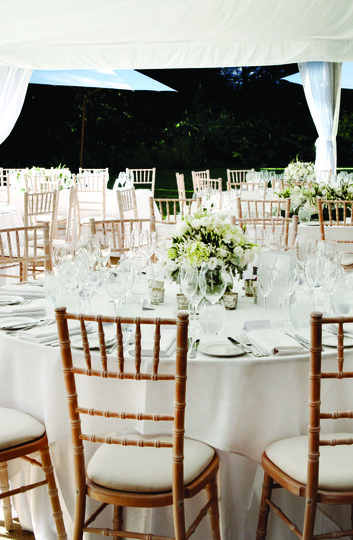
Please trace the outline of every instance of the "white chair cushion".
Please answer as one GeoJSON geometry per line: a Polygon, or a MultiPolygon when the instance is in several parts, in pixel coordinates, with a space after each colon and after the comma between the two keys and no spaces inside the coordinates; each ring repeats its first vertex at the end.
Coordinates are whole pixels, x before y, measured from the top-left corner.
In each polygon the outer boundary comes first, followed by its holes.
{"type": "Polygon", "coordinates": [[[17,445],[25,443],[35,439],[43,435],[45,431],[45,429],[41,422],[29,415],[19,410],[8,408],[0,408],[0,450],[13,447],[17,445]]]}
{"type": "MultiPolygon", "coordinates": [[[[112,489],[135,492],[162,492],[172,490],[172,448],[160,448],[148,447],[142,448],[135,446],[110,445],[102,444],[92,457],[87,467],[87,475],[94,483],[112,489]]],[[[202,473],[214,457],[214,449],[198,441],[184,438],[184,485],[188,484],[202,473]]],[[[157,438],[162,441],[171,441],[171,437],[165,436],[153,436],[129,435],[128,439],[152,439],[157,438]]]]}
{"type": "MultiPolygon", "coordinates": [[[[343,491],[348,490],[353,490],[353,446],[345,445],[338,445],[334,447],[330,446],[320,446],[320,453],[319,480],[319,488],[329,490],[343,491]]],[[[307,469],[308,439],[307,435],[274,442],[266,448],[266,454],[270,460],[284,472],[297,481],[306,484],[307,480],[307,469]]],[[[344,439],[353,438],[353,433],[329,433],[325,434],[321,434],[321,439],[344,439]]]]}

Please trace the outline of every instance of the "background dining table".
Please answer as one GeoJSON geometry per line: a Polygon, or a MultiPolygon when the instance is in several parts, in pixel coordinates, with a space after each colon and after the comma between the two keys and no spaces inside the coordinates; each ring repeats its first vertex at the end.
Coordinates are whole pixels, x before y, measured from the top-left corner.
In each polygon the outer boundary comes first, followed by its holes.
{"type": "MultiPolygon", "coordinates": [[[[262,478],[261,455],[266,446],[277,439],[304,434],[307,426],[308,352],[289,356],[270,356],[258,358],[250,354],[234,356],[211,356],[199,350],[195,359],[189,359],[188,370],[186,418],[186,435],[212,445],[220,453],[219,497],[222,540],[247,540],[255,537],[262,478]]],[[[0,331],[0,389],[2,406],[14,407],[30,413],[42,421],[46,426],[59,488],[68,537],[72,538],[75,491],[70,432],[59,348],[27,341],[0,331]]],[[[37,540],[54,540],[55,534],[45,490],[15,496],[15,504],[22,525],[33,530],[37,540]]],[[[276,308],[266,310],[252,299],[241,296],[236,311],[227,311],[226,324],[222,337],[237,336],[247,321],[270,321],[273,329],[284,315],[276,308]]],[[[172,534],[172,509],[152,510],[129,510],[127,518],[136,527],[155,527],[160,534],[172,534]]],[[[150,383],[143,383],[143,390],[129,390],[128,398],[135,407],[148,409],[156,401],[164,401],[164,395],[155,396],[150,383]]],[[[176,285],[167,285],[165,304],[153,306],[154,310],[143,312],[144,316],[176,316],[176,285]]],[[[291,540],[291,535],[284,526],[270,518],[268,538],[272,540],[291,540]]],[[[113,305],[103,293],[93,298],[93,309],[105,314],[113,314],[113,305]]],[[[111,390],[105,394],[105,408],[119,407],[118,381],[112,381],[111,390]]],[[[297,517],[303,504],[278,491],[276,497],[284,500],[297,517]]],[[[16,465],[12,478],[13,486],[20,475],[39,475],[25,466],[16,465]]],[[[207,518],[195,535],[195,540],[210,538],[207,518]]],[[[324,394],[332,402],[336,392],[335,381],[328,381],[324,394]]],[[[332,523],[329,513],[325,510],[319,514],[319,529],[332,523]]],[[[333,365],[335,357],[333,349],[325,348],[323,362],[333,365]]],[[[339,399],[348,404],[352,394],[344,382],[339,399]]],[[[81,388],[84,395],[92,394],[92,385],[86,381],[81,388]]],[[[186,503],[187,515],[196,508],[199,499],[192,503],[186,503]]],[[[353,360],[353,349],[347,349],[347,359],[350,364],[353,360]]],[[[336,512],[333,520],[350,518],[336,512]]],[[[131,429],[141,429],[137,422],[131,422],[131,429]]],[[[213,337],[201,335],[201,344],[213,337]]],[[[166,370],[171,360],[163,359],[166,370]]],[[[47,305],[48,313],[52,315],[52,306],[47,305]]],[[[21,295],[21,284],[17,292],[21,295]]],[[[241,283],[238,292],[242,294],[241,283]]]]}

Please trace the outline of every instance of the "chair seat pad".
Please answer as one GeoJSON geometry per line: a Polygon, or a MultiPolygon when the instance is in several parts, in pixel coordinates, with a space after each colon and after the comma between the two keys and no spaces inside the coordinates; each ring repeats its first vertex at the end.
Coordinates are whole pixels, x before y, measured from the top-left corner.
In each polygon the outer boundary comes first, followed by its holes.
{"type": "MultiPolygon", "coordinates": [[[[113,445],[103,444],[94,454],[87,467],[87,476],[95,483],[104,487],[117,490],[142,493],[171,491],[172,485],[172,448],[162,448],[113,445]]],[[[184,438],[184,485],[188,484],[200,475],[214,458],[214,449],[203,443],[195,440],[184,438]]],[[[129,435],[129,439],[155,439],[156,436],[129,435]]],[[[171,437],[165,436],[158,436],[158,440],[171,442],[171,437]]]]}
{"type": "Polygon", "coordinates": [[[0,423],[1,427],[0,434],[0,450],[13,447],[17,445],[22,444],[41,437],[46,432],[43,424],[33,417],[21,411],[14,409],[0,407],[0,423]]]}
{"type": "MultiPolygon", "coordinates": [[[[319,484],[319,488],[324,490],[347,491],[353,491],[353,445],[338,445],[336,446],[320,446],[319,484]]],[[[308,436],[300,436],[274,442],[266,448],[265,452],[268,458],[278,467],[292,478],[304,484],[307,484],[307,470],[308,436]]],[[[353,438],[353,433],[322,433],[320,439],[344,439],[353,438]]]]}

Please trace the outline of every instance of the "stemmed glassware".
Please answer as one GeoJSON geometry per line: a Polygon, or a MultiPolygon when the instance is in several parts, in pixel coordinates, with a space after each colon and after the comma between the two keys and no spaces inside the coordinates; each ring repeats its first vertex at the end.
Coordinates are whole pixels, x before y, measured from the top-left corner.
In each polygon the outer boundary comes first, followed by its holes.
{"type": "Polygon", "coordinates": [[[187,267],[189,268],[182,269],[180,282],[182,291],[188,300],[191,306],[190,330],[190,334],[193,336],[195,332],[196,324],[196,313],[197,307],[203,297],[200,285],[200,279],[199,277],[200,273],[197,267],[187,267]]]}
{"type": "Polygon", "coordinates": [[[134,272],[133,267],[129,260],[121,261],[116,268],[109,268],[106,272],[104,282],[105,289],[114,302],[115,312],[117,314],[122,303],[124,295],[132,288],[134,277],[134,272]]]}
{"type": "Polygon", "coordinates": [[[98,257],[98,261],[103,268],[107,267],[110,258],[111,250],[111,243],[108,235],[103,233],[101,234],[97,234],[95,238],[96,238],[97,249],[98,257]]]}
{"type": "Polygon", "coordinates": [[[208,264],[204,264],[201,269],[199,278],[200,282],[200,288],[203,295],[212,305],[216,304],[222,297],[226,289],[229,282],[229,275],[224,267],[218,267],[214,269],[208,264]]]}
{"type": "Polygon", "coordinates": [[[273,284],[274,264],[266,264],[259,262],[257,270],[257,280],[258,286],[261,292],[261,294],[264,300],[264,306],[265,312],[267,307],[267,299],[273,289],[273,284]]]}

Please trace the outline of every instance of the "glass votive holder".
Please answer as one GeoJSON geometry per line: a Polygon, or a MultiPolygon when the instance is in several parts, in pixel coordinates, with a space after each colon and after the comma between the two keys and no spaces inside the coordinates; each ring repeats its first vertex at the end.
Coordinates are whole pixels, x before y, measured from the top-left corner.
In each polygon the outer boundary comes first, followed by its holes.
{"type": "Polygon", "coordinates": [[[165,292],[164,283],[163,281],[154,281],[150,289],[150,300],[152,305],[164,304],[164,296],[165,292]]]}
{"type": "Polygon", "coordinates": [[[226,292],[228,293],[224,293],[223,298],[224,306],[226,310],[233,310],[237,309],[238,297],[238,293],[236,292],[226,292]]]}
{"type": "Polygon", "coordinates": [[[177,299],[177,309],[180,310],[187,310],[188,308],[189,303],[187,297],[182,293],[177,293],[176,297],[177,299]]]}
{"type": "Polygon", "coordinates": [[[254,280],[252,279],[246,279],[244,280],[244,284],[245,296],[248,297],[253,297],[254,295],[254,280]]]}

